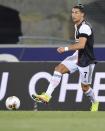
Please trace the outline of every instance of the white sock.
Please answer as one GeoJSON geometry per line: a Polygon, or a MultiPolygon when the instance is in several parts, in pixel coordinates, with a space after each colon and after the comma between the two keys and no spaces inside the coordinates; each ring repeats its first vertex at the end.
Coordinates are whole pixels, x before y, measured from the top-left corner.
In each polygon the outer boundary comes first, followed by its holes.
{"type": "Polygon", "coordinates": [[[60,72],[56,71],[54,71],[54,73],[51,79],[50,83],[46,92],[47,95],[51,96],[54,90],[59,84],[61,80],[62,74],[60,72]]]}
{"type": "Polygon", "coordinates": [[[85,95],[88,96],[92,103],[95,103],[96,101],[95,95],[92,88],[89,88],[87,92],[85,92],[85,95]]]}

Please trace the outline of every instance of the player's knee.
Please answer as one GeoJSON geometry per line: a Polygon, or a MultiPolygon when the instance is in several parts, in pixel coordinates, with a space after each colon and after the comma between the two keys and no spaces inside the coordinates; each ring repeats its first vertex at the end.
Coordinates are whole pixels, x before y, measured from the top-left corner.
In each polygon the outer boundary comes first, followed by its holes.
{"type": "Polygon", "coordinates": [[[91,87],[87,84],[87,85],[82,83],[81,82],[82,91],[84,92],[89,91],[87,90],[91,87]]]}
{"type": "Polygon", "coordinates": [[[60,65],[58,65],[55,67],[55,71],[57,71],[61,73],[62,73],[62,69],[60,65]]]}
{"type": "Polygon", "coordinates": [[[57,71],[63,74],[67,72],[67,69],[61,64],[60,64],[55,67],[55,71],[57,71]]]}
{"type": "Polygon", "coordinates": [[[59,69],[59,65],[55,67],[55,71],[58,71],[59,69]]]}

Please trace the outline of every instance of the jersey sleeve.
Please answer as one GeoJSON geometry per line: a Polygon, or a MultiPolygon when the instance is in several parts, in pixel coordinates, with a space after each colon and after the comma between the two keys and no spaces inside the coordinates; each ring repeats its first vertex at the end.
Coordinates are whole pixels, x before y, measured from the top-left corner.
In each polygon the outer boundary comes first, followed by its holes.
{"type": "Polygon", "coordinates": [[[89,37],[92,33],[92,32],[91,28],[87,25],[82,25],[79,30],[79,37],[84,37],[88,38],[88,35],[89,37]]]}

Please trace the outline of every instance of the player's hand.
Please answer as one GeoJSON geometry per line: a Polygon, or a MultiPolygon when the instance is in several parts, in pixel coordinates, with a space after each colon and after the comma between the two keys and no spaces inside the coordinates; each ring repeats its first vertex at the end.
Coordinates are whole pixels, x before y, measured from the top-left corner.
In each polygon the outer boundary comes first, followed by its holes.
{"type": "Polygon", "coordinates": [[[65,52],[65,48],[64,47],[61,47],[57,48],[57,51],[60,53],[64,53],[65,52]]]}

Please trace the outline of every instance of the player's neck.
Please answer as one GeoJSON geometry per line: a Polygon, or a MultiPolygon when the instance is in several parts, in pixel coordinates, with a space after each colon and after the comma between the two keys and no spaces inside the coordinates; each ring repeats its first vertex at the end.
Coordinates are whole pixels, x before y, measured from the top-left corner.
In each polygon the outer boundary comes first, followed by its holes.
{"type": "Polygon", "coordinates": [[[81,20],[75,23],[76,25],[77,26],[81,24],[84,20],[85,19],[81,19],[81,20]]]}

